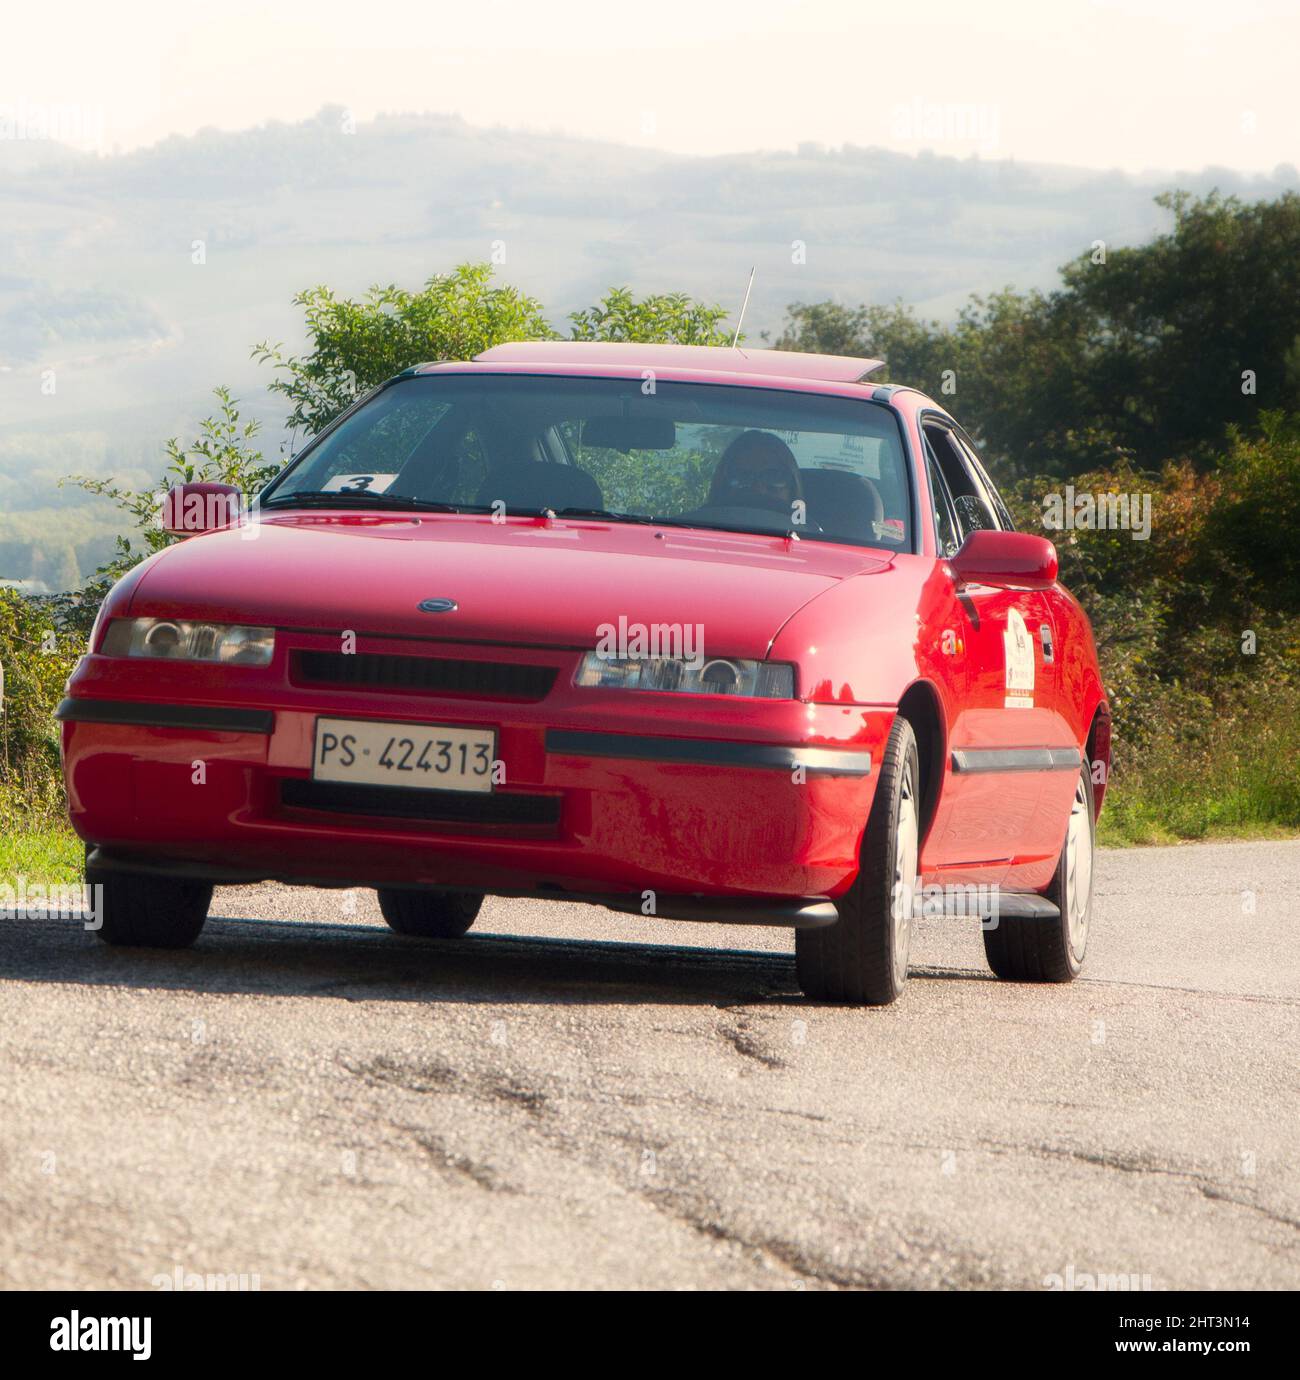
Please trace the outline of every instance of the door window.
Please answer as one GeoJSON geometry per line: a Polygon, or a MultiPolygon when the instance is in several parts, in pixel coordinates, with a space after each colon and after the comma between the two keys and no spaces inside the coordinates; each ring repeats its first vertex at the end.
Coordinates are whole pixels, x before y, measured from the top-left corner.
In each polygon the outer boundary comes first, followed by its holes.
{"type": "Polygon", "coordinates": [[[961,543],[951,497],[932,448],[927,439],[925,446],[935,524],[936,548],[941,558],[955,555],[961,543]]]}
{"type": "Polygon", "coordinates": [[[998,516],[980,481],[949,426],[927,421],[924,427],[925,435],[931,446],[939,468],[951,496],[960,540],[964,540],[972,530],[998,530],[1001,526],[998,516]]]}
{"type": "Polygon", "coordinates": [[[1015,526],[1010,514],[988,474],[969,436],[958,427],[952,434],[954,440],[959,446],[974,476],[979,483],[992,508],[997,514],[1001,527],[1005,530],[1015,530],[1015,526]]]}

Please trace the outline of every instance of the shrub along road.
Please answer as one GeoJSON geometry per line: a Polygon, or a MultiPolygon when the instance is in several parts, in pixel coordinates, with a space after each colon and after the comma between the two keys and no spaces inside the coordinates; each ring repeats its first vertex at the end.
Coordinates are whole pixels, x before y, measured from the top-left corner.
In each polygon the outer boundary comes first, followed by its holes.
{"type": "Polygon", "coordinates": [[[0,1285],[149,1287],[159,1275],[255,1276],[260,1287],[651,1287],[1018,1286],[1103,1274],[1157,1287],[1300,1287],[1300,1172],[1294,1156],[1300,1035],[1300,841],[1132,850],[1101,855],[1093,947],[1084,979],[1067,988],[1000,984],[986,972],[978,933],[955,921],[923,921],[904,998],[889,1010],[858,1011],[807,1004],[797,995],[787,932],[674,925],[557,903],[489,902],[470,938],[448,945],[397,938],[382,927],[373,897],[270,887],[218,891],[205,936],[189,954],[110,952],[73,922],[5,921],[0,932],[0,1009],[6,1088],[0,1137],[0,1285]]]}

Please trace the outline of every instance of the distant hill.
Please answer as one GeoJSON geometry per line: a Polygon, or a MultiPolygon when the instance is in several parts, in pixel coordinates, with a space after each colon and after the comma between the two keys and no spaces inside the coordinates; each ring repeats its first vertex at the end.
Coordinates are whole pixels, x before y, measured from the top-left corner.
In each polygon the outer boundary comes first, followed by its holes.
{"type": "Polygon", "coordinates": [[[114,474],[138,484],[157,473],[161,441],[206,415],[213,385],[227,382],[270,427],[268,445],[275,450],[280,406],[262,392],[267,374],[248,359],[251,345],[265,338],[295,343],[300,324],[289,298],[315,282],[355,295],[376,281],[414,285],[457,262],[505,253],[499,276],[541,297],[557,327],[613,284],[738,303],[751,263],[759,270],[746,333],[778,329],[787,303],[834,297],[847,302],[905,300],[936,316],[949,316],[973,290],[1050,285],[1058,266],[1098,238],[1118,244],[1146,239],[1166,223],[1151,197],[1171,185],[1265,198],[1300,184],[1293,167],[1262,179],[1220,169],[1143,176],[844,147],[692,158],[555,135],[473,127],[452,116],[387,116],[347,132],[342,110],[326,109],[310,121],[230,133],[208,131],[121,156],[82,155],[48,144],[0,142],[0,577],[60,584],[91,571],[111,542],[111,508],[54,483],[67,472],[114,474]],[[195,241],[203,241],[205,263],[193,263],[195,241]]]}

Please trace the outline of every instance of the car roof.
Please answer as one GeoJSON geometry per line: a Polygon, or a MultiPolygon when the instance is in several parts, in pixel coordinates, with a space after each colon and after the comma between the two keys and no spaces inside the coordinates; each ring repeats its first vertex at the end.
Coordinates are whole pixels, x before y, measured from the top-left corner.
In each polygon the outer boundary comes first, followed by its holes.
{"type": "MultiPolygon", "coordinates": [[[[492,366],[517,365],[599,370],[612,367],[696,371],[718,374],[753,375],[794,380],[847,384],[864,382],[884,366],[884,361],[843,356],[794,352],[781,350],[657,344],[558,341],[506,343],[491,348],[475,356],[474,362],[492,366]]],[[[439,368],[438,364],[421,365],[413,372],[424,372],[439,368]]]]}

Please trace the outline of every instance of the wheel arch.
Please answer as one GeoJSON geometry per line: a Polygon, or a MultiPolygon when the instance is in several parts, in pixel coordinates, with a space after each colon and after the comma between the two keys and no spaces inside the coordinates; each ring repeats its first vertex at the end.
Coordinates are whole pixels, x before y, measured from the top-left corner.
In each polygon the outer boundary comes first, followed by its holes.
{"type": "Polygon", "coordinates": [[[1088,732],[1085,750],[1087,759],[1091,766],[1094,796],[1094,817],[1099,817],[1111,772],[1112,752],[1112,718],[1110,708],[1106,700],[1102,699],[1095,709],[1088,732]]]}
{"type": "Polygon", "coordinates": [[[921,794],[921,841],[924,842],[936,813],[945,770],[947,734],[942,702],[935,686],[927,680],[919,680],[912,683],[898,701],[898,714],[909,721],[917,741],[921,794]]]}

